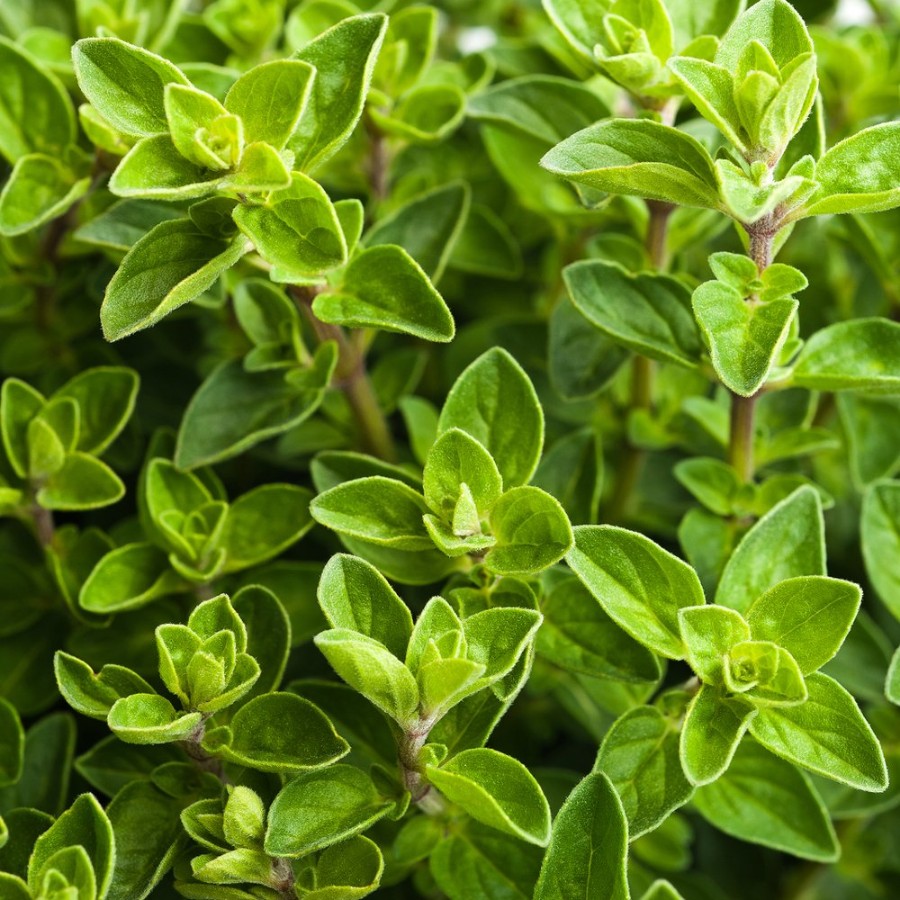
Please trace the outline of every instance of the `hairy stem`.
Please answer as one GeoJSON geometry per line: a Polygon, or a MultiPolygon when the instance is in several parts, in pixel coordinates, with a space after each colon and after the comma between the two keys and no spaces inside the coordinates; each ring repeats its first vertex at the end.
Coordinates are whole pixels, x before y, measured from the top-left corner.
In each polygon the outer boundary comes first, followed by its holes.
{"type": "Polygon", "coordinates": [[[419,753],[426,742],[434,723],[431,719],[420,719],[407,729],[398,745],[398,759],[405,787],[410,793],[412,800],[425,812],[432,815],[442,811],[444,807],[442,799],[426,781],[420,768],[419,753]]]}
{"type": "MultiPolygon", "coordinates": [[[[625,453],[616,480],[608,517],[611,522],[621,521],[627,516],[646,456],[645,451],[626,440],[625,453]]],[[[645,247],[653,269],[660,272],[666,268],[668,260],[667,247],[668,222],[674,207],[670,204],[654,201],[647,201],[649,215],[645,239],[645,247]]],[[[652,409],[654,374],[654,362],[649,358],[637,355],[632,363],[631,409],[652,409]]]]}
{"type": "Polygon", "coordinates": [[[202,743],[205,733],[205,717],[187,738],[180,742],[187,755],[204,771],[212,774],[225,785],[232,783],[224,771],[222,760],[207,753],[202,747],[202,743]]]}
{"type": "MultiPolygon", "coordinates": [[[[742,481],[746,483],[752,482],[755,472],[754,446],[756,402],[760,392],[745,398],[732,392],[730,419],[729,460],[742,481]]],[[[778,227],[773,216],[768,215],[747,229],[749,240],[749,254],[760,274],[772,263],[774,240],[778,227]]],[[[755,302],[757,297],[750,297],[750,301],[755,302]]]]}
{"type": "Polygon", "coordinates": [[[394,443],[387,421],[379,404],[366,370],[364,351],[354,342],[349,339],[345,331],[339,326],[321,322],[313,313],[312,304],[317,292],[314,288],[306,286],[292,286],[289,290],[321,342],[330,340],[335,341],[338,347],[339,355],[334,384],[344,393],[353,412],[364,448],[381,459],[390,461],[396,458],[394,443]]]}
{"type": "Polygon", "coordinates": [[[31,519],[34,525],[37,538],[42,547],[49,548],[53,543],[55,535],[55,525],[52,511],[40,506],[35,499],[30,508],[31,519]]]}
{"type": "Polygon", "coordinates": [[[390,163],[386,139],[383,133],[370,117],[366,117],[366,129],[370,142],[370,151],[368,161],[368,171],[370,195],[372,205],[376,206],[387,198],[389,191],[389,173],[390,163]]]}

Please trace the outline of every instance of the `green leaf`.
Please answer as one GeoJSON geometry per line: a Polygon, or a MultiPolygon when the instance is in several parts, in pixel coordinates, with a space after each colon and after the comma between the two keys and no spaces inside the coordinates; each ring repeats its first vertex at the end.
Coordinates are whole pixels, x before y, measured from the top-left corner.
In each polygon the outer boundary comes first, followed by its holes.
{"type": "Polygon", "coordinates": [[[285,146],[298,125],[318,74],[311,64],[297,60],[273,60],[254,67],[239,78],[229,90],[224,102],[225,108],[243,121],[245,139],[250,143],[257,141],[265,142],[279,151],[285,146]]]}
{"type": "MultiPolygon", "coordinates": [[[[15,783],[0,789],[0,811],[5,816],[12,810],[27,808],[56,816],[61,813],[69,796],[69,784],[76,739],[75,717],[67,713],[53,713],[40,719],[28,728],[25,737],[23,769],[15,783]]],[[[43,830],[51,823],[47,820],[39,830],[43,830]]],[[[7,815],[7,819],[12,827],[12,817],[7,815]]],[[[14,830],[10,839],[14,841],[16,837],[14,830]]],[[[24,864],[19,874],[25,875],[24,864]]],[[[0,851],[1,858],[5,851],[0,851]]]]}
{"type": "Polygon", "coordinates": [[[747,611],[746,618],[755,640],[772,641],[789,651],[805,676],[816,671],[836,654],[850,630],[861,602],[862,592],[858,586],[849,582],[820,576],[808,576],[788,579],[777,584],[753,602],[747,611]]]}
{"type": "Polygon", "coordinates": [[[824,805],[806,775],[790,764],[774,756],[752,740],[745,740],[738,749],[727,772],[714,782],[697,790],[692,801],[700,813],[717,828],[735,837],[818,862],[834,862],[839,855],[840,847],[824,805]]]}
{"type": "Polygon", "coordinates": [[[340,900],[353,900],[366,896],[378,888],[384,867],[384,861],[377,844],[365,837],[357,836],[326,848],[314,862],[309,858],[303,860],[298,881],[315,884],[316,888],[304,894],[305,900],[328,900],[333,897],[340,900]]]}
{"type": "Polygon", "coordinates": [[[477,897],[487,900],[531,900],[540,867],[542,852],[535,846],[470,820],[464,826],[439,841],[430,858],[430,871],[441,890],[454,900],[477,897]]]}
{"type": "Polygon", "coordinates": [[[380,642],[396,657],[403,658],[413,629],[413,620],[408,608],[376,568],[363,560],[346,554],[338,554],[331,558],[322,572],[317,593],[319,603],[332,628],[353,630],[380,642]]]}
{"type": "Polygon", "coordinates": [[[219,544],[226,552],[225,572],[237,571],[257,565],[279,554],[302,537],[314,523],[308,511],[313,494],[308,490],[287,484],[265,484],[236,499],[227,510],[219,544]]]}
{"type": "Polygon", "coordinates": [[[728,653],[724,668],[725,684],[728,689],[743,696],[757,706],[792,706],[803,702],[809,697],[803,676],[796,662],[787,650],[771,642],[765,641],[744,641],[733,646],[728,653]]]}
{"type": "Polygon", "coordinates": [[[625,812],[612,782],[603,773],[594,773],[587,776],[569,795],[555,819],[551,841],[544,859],[533,900],[626,900],[629,896],[626,874],[628,836],[625,812]]]}
{"type": "Polygon", "coordinates": [[[63,214],[88,191],[90,178],[80,178],[67,166],[55,158],[40,154],[29,154],[19,158],[0,196],[0,234],[11,236],[26,233],[63,214]]]}
{"type": "Polygon", "coordinates": [[[452,182],[419,195],[377,221],[367,233],[363,242],[366,247],[397,245],[407,252],[433,283],[438,283],[469,213],[470,191],[464,182],[452,182]]]}
{"type": "Polygon", "coordinates": [[[317,73],[308,102],[289,146],[296,156],[296,166],[303,171],[311,171],[334,154],[347,140],[361,117],[374,67],[387,27],[388,19],[383,13],[376,13],[350,17],[338,23],[295,54],[295,58],[313,65],[317,73]]]}
{"type": "Polygon", "coordinates": [[[0,70],[4,71],[0,86],[0,154],[12,163],[30,153],[43,153],[56,158],[61,152],[75,141],[76,131],[73,107],[62,84],[25,51],[5,37],[0,36],[0,70]]]}
{"type": "Polygon", "coordinates": [[[264,850],[272,856],[299,857],[347,839],[359,833],[387,814],[393,807],[393,801],[380,796],[370,777],[359,769],[338,763],[321,771],[304,774],[288,783],[277,795],[270,808],[264,850]]]}
{"type": "Polygon", "coordinates": [[[676,809],[688,802],[695,790],[684,775],[679,755],[679,734],[675,724],[654,707],[644,706],[631,710],[618,718],[609,729],[599,749],[593,770],[605,774],[618,792],[628,824],[628,833],[631,840],[653,830],[676,809]]]}
{"type": "Polygon", "coordinates": [[[266,261],[277,268],[285,279],[303,280],[319,276],[347,262],[347,247],[334,206],[321,186],[298,172],[293,172],[291,187],[272,193],[265,205],[241,204],[234,211],[234,221],[266,261]]]}
{"type": "Polygon", "coordinates": [[[447,397],[439,419],[439,433],[455,427],[465,431],[481,443],[493,458],[501,474],[506,489],[527,483],[536,469],[543,445],[544,427],[543,413],[532,383],[523,369],[507,351],[497,347],[486,352],[467,367],[455,382],[447,397]]]}
{"type": "Polygon", "coordinates": [[[5,787],[18,781],[22,774],[24,762],[25,742],[25,735],[20,718],[15,708],[5,698],[0,698],[0,787],[5,787]]]}
{"type": "Polygon", "coordinates": [[[109,182],[109,189],[118,196],[178,201],[198,198],[214,193],[221,180],[221,173],[212,171],[182,156],[167,133],[141,139],[128,153],[115,170],[109,182]]]}
{"type": "Polygon", "coordinates": [[[416,720],[419,701],[419,693],[416,681],[409,669],[381,643],[360,633],[340,628],[323,631],[315,637],[315,644],[341,678],[366,697],[382,711],[402,725],[416,720]]]}
{"type": "Polygon", "coordinates": [[[682,729],[679,748],[682,767],[687,778],[692,784],[699,786],[713,782],[726,771],[741,740],[757,715],[757,710],[751,703],[738,696],[727,696],[714,687],[703,684],[693,699],[688,709],[682,729]]]}
{"type": "Polygon", "coordinates": [[[113,799],[107,809],[115,840],[115,866],[107,900],[132,900],[149,895],[172,865],[175,857],[186,841],[179,816],[184,801],[167,795],[150,783],[139,781],[126,785],[113,799]]]}
{"type": "Polygon", "coordinates": [[[90,455],[100,455],[108,448],[124,428],[134,408],[139,385],[139,377],[135,371],[122,367],[103,366],[89,369],[79,373],[51,396],[53,401],[63,398],[72,398],[79,406],[79,428],[77,449],[90,455]]]}
{"type": "Polygon", "coordinates": [[[900,619],[900,575],[893,566],[885,565],[885,561],[893,559],[895,553],[900,553],[900,481],[883,481],[872,486],[866,493],[863,501],[861,527],[862,549],[867,573],[879,597],[895,617],[900,619]]]}
{"type": "Polygon", "coordinates": [[[852,696],[834,680],[820,673],[813,673],[806,680],[810,699],[797,706],[763,708],[750,727],[751,733],[767,749],[789,761],[826,777],[864,791],[879,792],[887,787],[887,775],[883,753],[877,739],[852,696]]]}
{"type": "Polygon", "coordinates": [[[894,704],[900,705],[900,649],[893,654],[887,676],[885,686],[885,696],[894,704]]]}
{"type": "Polygon", "coordinates": [[[180,468],[191,469],[230,458],[265,439],[280,434],[301,423],[314,413],[321,403],[337,362],[337,347],[332,341],[319,345],[310,367],[292,372],[289,378],[280,372],[247,372],[239,360],[229,361],[214,370],[191,399],[183,417],[176,448],[176,463],[180,468]]]}
{"type": "Polygon", "coordinates": [[[720,208],[715,170],[708,152],[696,139],[681,131],[648,119],[612,119],[589,126],[558,144],[541,159],[541,165],[550,171],[575,183],[609,193],[631,195],[678,205],[716,209],[720,208]]]}
{"type": "Polygon", "coordinates": [[[747,532],[728,562],[722,575],[715,598],[716,602],[744,613],[756,599],[779,582],[795,577],[825,574],[824,524],[819,493],[811,487],[804,485],[774,507],[747,532]]]}
{"type": "Polygon", "coordinates": [[[511,757],[493,750],[483,748],[462,751],[441,767],[427,766],[425,775],[450,801],[457,804],[478,821],[539,846],[546,846],[550,839],[550,809],[538,783],[524,765],[511,757]]]}
{"type": "Polygon", "coordinates": [[[868,318],[838,323],[819,330],[806,342],[797,360],[793,373],[793,383],[799,386],[819,390],[861,390],[890,394],[900,393],[900,366],[897,362],[895,348],[900,336],[900,323],[878,318],[868,318]]]}
{"type": "Polygon", "coordinates": [[[113,664],[106,664],[96,675],[89,665],[76,657],[61,650],[56,652],[54,659],[54,669],[58,687],[65,700],[79,713],[94,718],[105,720],[112,705],[120,698],[135,693],[153,693],[152,687],[141,677],[129,669],[113,664]]]}
{"type": "Polygon", "coordinates": [[[202,744],[207,752],[233,763],[257,770],[291,776],[329,765],[347,754],[349,746],[336,732],[328,719],[316,706],[295,694],[275,692],[257,697],[238,709],[230,723],[208,730],[202,744]]]}
{"type": "Polygon", "coordinates": [[[39,504],[49,510],[84,510],[98,508],[115,502],[125,495],[125,486],[116,474],[104,463],[94,457],[82,452],[68,454],[61,468],[48,477],[37,493],[36,498],[39,504]]]}
{"type": "Polygon", "coordinates": [[[710,351],[711,360],[719,378],[730,390],[746,398],[755,394],[768,378],[789,335],[791,324],[799,305],[795,299],[776,300],[766,303],[748,301],[736,290],[717,281],[702,284],[693,294],[692,303],[696,318],[710,351]]]}
{"type": "Polygon", "coordinates": [[[155,694],[133,694],[115,701],[109,713],[108,722],[111,730],[121,739],[130,743],[145,744],[165,743],[187,739],[203,719],[200,712],[188,713],[178,713],[167,699],[155,694]]]}
{"type": "Polygon", "coordinates": [[[241,124],[235,117],[229,116],[220,102],[212,96],[192,86],[169,83],[165,88],[164,101],[168,127],[174,146],[181,155],[197,166],[215,171],[228,170],[236,164],[243,152],[243,136],[241,124]]]}
{"type": "Polygon", "coordinates": [[[156,226],[130,250],[107,287],[101,312],[101,323],[107,340],[118,340],[155,324],[174,310],[196,298],[209,288],[223,272],[232,266],[245,252],[243,238],[226,240],[201,233],[189,219],[163,222],[156,226]]]}
{"type": "Polygon", "coordinates": [[[111,124],[126,134],[146,136],[161,134],[168,130],[164,101],[165,86],[170,83],[188,85],[188,80],[178,68],[166,60],[148,51],[113,37],[86,38],[78,42],[73,49],[73,60],[79,84],[84,94],[99,113],[111,124]]]}
{"type": "Polygon", "coordinates": [[[502,491],[502,479],[495,463],[486,449],[477,441],[459,428],[452,428],[440,435],[430,448],[424,467],[423,486],[425,499],[432,510],[446,521],[451,520],[458,505],[463,483],[468,487],[479,517],[487,516],[500,498],[502,491]]]}
{"type": "Polygon", "coordinates": [[[81,794],[66,811],[36,840],[28,868],[28,882],[33,887],[40,883],[39,879],[58,852],[64,848],[78,846],[83,847],[95,875],[98,896],[105,896],[111,880],[115,856],[113,832],[108,817],[92,794],[81,794]]]}
{"type": "Polygon", "coordinates": [[[539,488],[523,485],[506,491],[490,511],[490,529],[497,542],[488,552],[484,562],[487,568],[499,575],[535,574],[560,561],[573,546],[573,532],[566,513],[556,499],[539,488]]]}
{"type": "Polygon", "coordinates": [[[383,546],[412,551],[431,549],[432,543],[422,522],[422,516],[429,511],[424,499],[420,494],[402,482],[381,476],[372,476],[345,482],[320,494],[311,502],[310,511],[317,522],[342,534],[362,539],[383,546]]]}
{"type": "Polygon", "coordinates": [[[82,587],[79,597],[79,605],[87,611],[102,614],[136,608],[178,589],[183,583],[177,575],[170,570],[168,560],[164,551],[149,543],[135,543],[122,546],[105,555],[95,567],[82,587]]]}
{"type": "Polygon", "coordinates": [[[6,378],[0,389],[0,434],[2,434],[3,446],[10,464],[17,475],[23,478],[27,476],[29,451],[28,430],[29,424],[43,409],[46,399],[37,391],[24,382],[14,378],[6,378]]]}
{"type": "Polygon", "coordinates": [[[456,331],[451,313],[425,273],[408,253],[396,245],[373,246],[356,254],[345,270],[337,292],[318,293],[313,303],[313,311],[318,319],[325,322],[357,328],[372,327],[388,331],[406,333],[427,340],[445,342],[451,341],[456,331]]]}
{"type": "Polygon", "coordinates": [[[900,150],[900,123],[886,122],[858,131],[828,150],[816,165],[816,180],[819,188],[808,201],[800,214],[806,216],[834,213],[863,212],[876,212],[890,209],[900,205],[900,190],[891,174],[894,163],[900,150]]]}
{"type": "Polygon", "coordinates": [[[687,649],[687,662],[704,683],[722,684],[724,679],[723,668],[726,654],[736,644],[751,639],[750,627],[740,614],[730,608],[714,605],[701,605],[679,609],[678,616],[680,631],[687,649]]]}
{"type": "Polygon", "coordinates": [[[556,76],[534,74],[501,82],[469,99],[467,112],[470,117],[518,132],[523,132],[549,144],[555,144],[591,124],[609,116],[609,111],[603,100],[589,88],[569,79],[556,76]]]}
{"type": "Polygon", "coordinates": [[[537,638],[537,652],[561,668],[595,677],[608,678],[630,682],[656,682],[660,675],[660,667],[656,656],[619,627],[584,586],[574,578],[567,578],[553,587],[542,600],[541,609],[544,619],[537,638]]]}
{"type": "Polygon", "coordinates": [[[575,546],[567,556],[568,564],[609,615],[626,631],[645,646],[664,656],[675,659],[684,658],[685,650],[678,624],[678,611],[683,607],[701,605],[705,602],[702,588],[695,572],[686,563],[664,550],[642,535],[612,526],[580,526],[574,530],[575,546]]]}
{"type": "Polygon", "coordinates": [[[648,357],[692,368],[698,364],[701,350],[700,337],[690,307],[690,292],[678,281],[668,276],[643,273],[632,276],[617,264],[594,260],[586,260],[566,267],[564,277],[569,294],[576,308],[597,328],[616,343],[648,357]]]}

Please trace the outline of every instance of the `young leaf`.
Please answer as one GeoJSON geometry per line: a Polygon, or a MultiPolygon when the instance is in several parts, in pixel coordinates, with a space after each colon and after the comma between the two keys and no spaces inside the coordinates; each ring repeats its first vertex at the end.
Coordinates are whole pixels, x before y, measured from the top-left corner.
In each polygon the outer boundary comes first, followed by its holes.
{"type": "Polygon", "coordinates": [[[741,740],[757,715],[757,710],[751,703],[739,696],[727,696],[715,687],[704,684],[692,700],[686,715],[680,738],[680,758],[685,775],[692,784],[699,786],[713,782],[726,771],[741,740]]]}
{"type": "Polygon", "coordinates": [[[229,241],[200,232],[190,220],[183,219],[160,223],[131,249],[107,287],[101,312],[101,321],[106,339],[117,340],[153,325],[171,312],[194,299],[208,289],[222,273],[233,265],[245,252],[244,240],[240,237],[229,241]]]}
{"type": "Polygon", "coordinates": [[[642,273],[633,276],[616,264],[591,260],[572,264],[564,270],[564,277],[569,294],[576,308],[593,324],[616,343],[648,357],[692,368],[698,364],[701,351],[700,337],[690,307],[690,293],[680,282],[668,276],[642,273]]]}
{"type": "Polygon", "coordinates": [[[402,726],[415,719],[419,702],[419,692],[415,679],[409,669],[381,643],[360,633],[341,628],[323,631],[315,637],[315,643],[339,676],[402,726]]]}
{"type": "Polygon", "coordinates": [[[497,544],[488,551],[484,564],[493,572],[500,575],[520,575],[535,574],[560,561],[573,546],[573,531],[564,510],[555,498],[538,488],[523,484],[506,492],[494,505],[490,514],[490,527],[497,544]]]}
{"type": "Polygon", "coordinates": [[[139,385],[139,377],[135,371],[122,367],[103,366],[86,370],[74,377],[53,394],[51,399],[71,398],[77,403],[79,411],[79,423],[77,449],[90,455],[100,455],[108,448],[124,428],[134,408],[139,385]]]}
{"type": "Polygon", "coordinates": [[[693,798],[693,803],[701,814],[718,829],[735,837],[818,862],[830,862],[837,859],[840,849],[834,830],[823,803],[805,774],[792,765],[771,754],[754,741],[747,739],[741,743],[727,771],[714,782],[698,789],[693,798]]]}
{"type": "Polygon", "coordinates": [[[357,15],[343,20],[296,53],[295,58],[312,65],[317,73],[309,99],[289,147],[295,154],[297,167],[303,171],[311,171],[334,154],[348,139],[361,116],[376,60],[386,31],[388,19],[383,13],[357,15]]]}
{"type": "Polygon", "coordinates": [[[496,462],[506,489],[527,483],[536,469],[543,445],[544,427],[543,413],[532,383],[522,368],[508,352],[500,348],[493,348],[478,358],[461,374],[449,392],[439,419],[439,433],[456,427],[468,433],[483,445],[496,462]]]}
{"type": "Polygon", "coordinates": [[[792,381],[799,386],[819,390],[861,390],[891,394],[900,393],[900,370],[894,349],[900,339],[900,324],[886,319],[868,318],[838,323],[817,331],[805,344],[797,360],[792,381]]]}
{"type": "Polygon", "coordinates": [[[2,727],[0,731],[0,787],[5,787],[18,781],[22,773],[24,761],[25,735],[20,718],[15,708],[5,698],[0,698],[0,723],[2,727]]]}
{"type": "Polygon", "coordinates": [[[164,101],[165,86],[170,83],[189,85],[188,80],[178,68],[158,55],[113,37],[100,37],[80,40],[73,49],[73,61],[78,82],[84,94],[99,113],[111,124],[126,134],[147,136],[165,133],[168,129],[164,101]]]}
{"type": "Polygon", "coordinates": [[[347,257],[346,243],[333,205],[321,185],[297,172],[293,172],[291,186],[271,194],[266,204],[241,204],[235,209],[234,220],[238,227],[254,245],[264,259],[279,270],[287,280],[302,280],[318,277],[344,263],[347,257]]]}
{"type": "Polygon", "coordinates": [[[185,713],[178,713],[166,698],[155,694],[142,694],[138,693],[121,698],[114,703],[108,715],[108,723],[111,730],[123,741],[139,744],[154,744],[167,743],[187,739],[202,721],[201,712],[185,713]]]}
{"type": "Polygon", "coordinates": [[[359,769],[348,765],[337,764],[316,772],[304,774],[288,783],[276,796],[269,811],[268,826],[265,837],[265,851],[272,856],[299,857],[347,839],[367,828],[390,811],[394,804],[391,800],[380,796],[370,777],[359,769]]]}
{"type": "Polygon", "coordinates": [[[427,766],[426,771],[427,778],[449,799],[479,821],[539,846],[546,846],[550,839],[550,809],[538,783],[524,765],[511,757],[493,750],[483,748],[463,751],[442,766],[427,766]]]}
{"type": "Polygon", "coordinates": [[[236,81],[229,90],[224,101],[225,108],[242,120],[246,142],[265,142],[279,151],[285,146],[296,128],[305,107],[317,73],[311,64],[297,60],[273,60],[253,67],[236,81]]]}
{"type": "Polygon", "coordinates": [[[105,720],[113,704],[120,698],[135,693],[153,693],[152,687],[136,673],[126,668],[112,664],[104,665],[96,675],[89,665],[76,657],[59,650],[54,656],[54,668],[58,687],[65,700],[79,713],[95,718],[105,720]]]}
{"type": "Polygon", "coordinates": [[[534,896],[535,900],[626,900],[629,896],[626,874],[628,839],[626,816],[620,799],[611,781],[603,773],[592,773],[580,782],[565,801],[554,822],[551,840],[544,859],[534,896]]]}
{"type": "Polygon", "coordinates": [[[806,678],[810,699],[797,706],[763,708],[750,726],[751,733],[767,749],[789,761],[824,776],[864,791],[879,792],[887,787],[887,774],[883,753],[879,743],[852,696],[834,680],[820,673],[813,673],[806,678]]]}
{"type": "Polygon", "coordinates": [[[814,489],[805,485],[774,507],[749,530],[734,552],[725,568],[716,593],[716,602],[744,613],[757,598],[783,580],[795,577],[825,574],[824,524],[819,493],[814,489]]]}
{"type": "Polygon", "coordinates": [[[356,328],[369,327],[409,334],[427,340],[445,342],[452,340],[455,330],[452,316],[443,299],[414,259],[402,248],[391,245],[368,247],[356,255],[344,271],[338,292],[318,293],[313,303],[313,312],[322,321],[356,328]]]}
{"type": "Polygon", "coordinates": [[[683,607],[701,605],[705,602],[702,588],[695,572],[684,562],[637,533],[611,526],[581,526],[574,529],[575,545],[567,557],[568,564],[609,615],[625,630],[641,643],[663,656],[675,659],[684,658],[685,650],[678,624],[678,610],[683,607]]]}
{"type": "Polygon", "coordinates": [[[205,735],[203,746],[207,752],[233,763],[261,771],[291,776],[329,765],[349,753],[349,745],[338,735],[325,715],[313,704],[292,693],[274,692],[257,697],[239,708],[229,724],[210,729],[205,735]]]}
{"type": "Polygon", "coordinates": [[[407,550],[426,550],[433,546],[422,522],[422,516],[429,511],[422,496],[402,482],[381,476],[372,476],[345,482],[317,496],[310,505],[312,516],[317,522],[340,533],[384,546],[407,550]]]}
{"type": "Polygon", "coordinates": [[[772,641],[790,652],[804,675],[815,672],[836,654],[850,630],[861,602],[862,592],[858,586],[849,582],[818,576],[809,576],[788,579],[777,584],[751,604],[745,615],[755,640],[772,641]]]}
{"type": "Polygon", "coordinates": [[[339,554],[332,557],[326,565],[319,581],[317,596],[321,607],[332,627],[356,631],[382,643],[395,657],[404,658],[413,628],[412,616],[408,608],[376,568],[363,560],[346,554],[339,554]]]}
{"type": "Polygon", "coordinates": [[[38,878],[58,852],[63,848],[79,846],[84,849],[96,879],[97,896],[104,896],[109,887],[112,875],[115,856],[113,832],[108,817],[92,794],[81,794],[72,804],[36,841],[28,865],[28,880],[31,885],[38,883],[38,878]]]}
{"type": "Polygon", "coordinates": [[[569,180],[604,192],[629,195],[678,205],[720,209],[715,169],[708,152],[696,139],[672,127],[647,119],[612,119],[589,126],[558,144],[541,159],[541,166],[569,180]]]}
{"type": "Polygon", "coordinates": [[[716,281],[702,284],[693,294],[692,303],[696,318],[710,351],[711,360],[718,376],[726,387],[741,396],[748,397],[754,395],[767,379],[789,334],[791,323],[799,306],[797,300],[785,299],[762,303],[747,302],[737,290],[716,281]]]}
{"type": "Polygon", "coordinates": [[[133,543],[117,548],[104,556],[94,568],[83,585],[79,597],[79,605],[85,610],[101,614],[136,608],[177,589],[183,582],[171,571],[165,552],[150,543],[133,543]]]}
{"type": "Polygon", "coordinates": [[[723,667],[727,653],[735,644],[750,640],[751,632],[748,624],[736,610],[712,604],[684,608],[680,609],[678,616],[680,631],[687,649],[687,662],[704,683],[723,684],[723,667]]]}
{"type": "Polygon", "coordinates": [[[685,804],[692,796],[694,788],[684,775],[679,755],[679,735],[672,723],[656,707],[645,706],[633,709],[618,718],[607,732],[599,749],[593,770],[605,774],[618,792],[628,823],[629,837],[633,840],[657,827],[676,809],[685,804]]]}

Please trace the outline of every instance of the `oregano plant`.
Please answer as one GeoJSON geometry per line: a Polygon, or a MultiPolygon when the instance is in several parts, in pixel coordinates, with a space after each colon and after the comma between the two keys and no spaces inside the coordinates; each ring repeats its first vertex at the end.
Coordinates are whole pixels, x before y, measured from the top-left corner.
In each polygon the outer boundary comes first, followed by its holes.
{"type": "Polygon", "coordinates": [[[391,0],[3,0],[0,24],[0,900],[408,900],[849,900],[894,896],[900,879],[900,293],[900,11],[885,0],[559,0],[432,4],[391,0]]]}

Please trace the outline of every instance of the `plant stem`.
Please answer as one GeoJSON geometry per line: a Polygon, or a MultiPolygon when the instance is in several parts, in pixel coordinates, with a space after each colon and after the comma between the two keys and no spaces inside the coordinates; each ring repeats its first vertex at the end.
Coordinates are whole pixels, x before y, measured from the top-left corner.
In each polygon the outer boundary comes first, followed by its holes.
{"type": "Polygon", "coordinates": [[[339,326],[321,322],[314,314],[311,306],[318,290],[309,286],[292,286],[289,291],[310,323],[320,342],[331,340],[337,343],[339,355],[335,376],[335,383],[346,396],[355,417],[365,449],[382,459],[390,461],[396,458],[394,443],[387,421],[379,404],[366,370],[364,352],[349,339],[345,331],[339,326]]]}
{"type": "MultiPolygon", "coordinates": [[[[608,517],[610,521],[617,522],[626,518],[640,475],[646,455],[645,451],[626,440],[625,453],[620,471],[618,472],[608,517]]],[[[654,271],[663,271],[667,265],[667,234],[669,218],[674,208],[671,204],[654,201],[646,201],[649,214],[645,239],[645,247],[654,271]]],[[[654,373],[654,362],[647,357],[635,355],[632,364],[631,409],[652,409],[654,373]]]]}
{"type": "Polygon", "coordinates": [[[31,517],[35,528],[37,538],[42,547],[48,548],[53,544],[55,533],[55,526],[52,511],[40,506],[35,499],[30,508],[31,517]]]}
{"type": "MultiPolygon", "coordinates": [[[[730,419],[729,460],[742,482],[751,483],[755,473],[754,447],[756,402],[760,392],[745,398],[732,392],[730,419]]],[[[772,263],[774,237],[778,230],[774,217],[770,214],[747,229],[749,240],[749,254],[760,274],[772,263]]],[[[757,302],[757,297],[749,297],[749,302],[757,302]]]]}
{"type": "Polygon", "coordinates": [[[420,719],[406,730],[398,745],[398,761],[401,769],[404,785],[410,793],[412,799],[424,812],[433,815],[442,811],[444,807],[442,799],[425,780],[419,767],[419,753],[426,742],[434,723],[431,719],[420,719]]]}
{"type": "Polygon", "coordinates": [[[207,753],[201,745],[205,732],[205,717],[187,738],[180,742],[187,754],[195,761],[199,768],[214,775],[222,784],[227,785],[232,783],[224,772],[222,760],[207,753]]]}
{"type": "Polygon", "coordinates": [[[370,140],[370,152],[368,162],[368,171],[371,204],[376,206],[387,198],[389,190],[388,185],[388,179],[390,164],[388,149],[385,136],[371,118],[366,116],[366,131],[370,140]]]}

